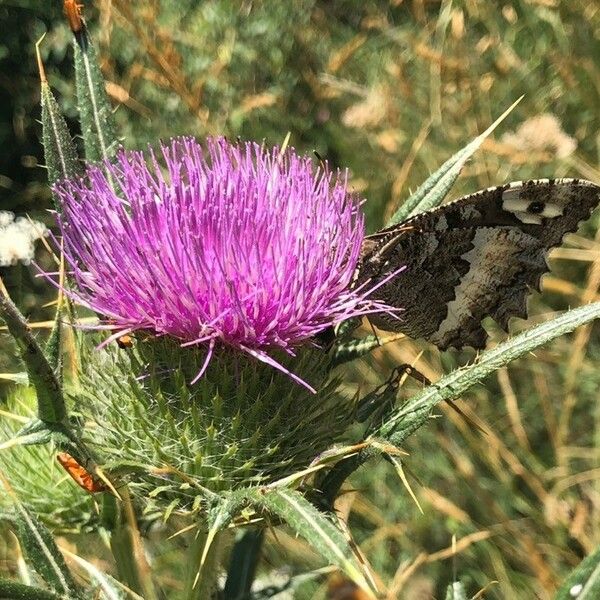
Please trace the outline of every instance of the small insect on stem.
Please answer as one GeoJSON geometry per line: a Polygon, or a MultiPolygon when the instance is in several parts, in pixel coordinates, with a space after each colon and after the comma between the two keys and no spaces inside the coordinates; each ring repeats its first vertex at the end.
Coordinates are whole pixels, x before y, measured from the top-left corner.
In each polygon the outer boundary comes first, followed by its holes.
{"type": "Polygon", "coordinates": [[[57,455],[57,460],[59,463],[78,485],[90,493],[95,493],[107,491],[107,486],[102,482],[97,480],[82,466],[78,463],[76,459],[66,452],[59,452],[57,455]]]}
{"type": "Polygon", "coordinates": [[[63,7],[64,7],[64,11],[71,29],[74,34],[80,33],[83,29],[85,25],[81,12],[83,4],[78,4],[76,0],[64,0],[63,7]]]}
{"type": "Polygon", "coordinates": [[[125,349],[133,347],[134,343],[133,337],[129,335],[124,335],[116,339],[117,346],[118,345],[120,349],[125,349]]]}

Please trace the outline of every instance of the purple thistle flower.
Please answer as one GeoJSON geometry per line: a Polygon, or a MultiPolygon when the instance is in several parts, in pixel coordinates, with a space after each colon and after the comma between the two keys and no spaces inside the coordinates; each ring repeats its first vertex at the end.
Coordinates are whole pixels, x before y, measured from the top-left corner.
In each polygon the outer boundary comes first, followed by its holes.
{"type": "Polygon", "coordinates": [[[68,292],[77,302],[106,317],[105,327],[117,330],[107,341],[138,329],[179,339],[182,345],[206,344],[207,357],[196,379],[202,375],[217,343],[241,350],[281,370],[312,389],[269,356],[269,350],[280,348],[293,355],[293,349],[328,327],[349,318],[389,308],[368,297],[373,290],[351,289],[363,238],[363,219],[357,200],[347,192],[347,178],[314,168],[310,158],[298,156],[294,151],[267,150],[253,142],[233,144],[224,139],[208,139],[206,154],[194,139],[180,138],[161,148],[166,170],[162,168],[156,155],[121,150],[115,163],[89,167],[85,179],[64,181],[54,187],[63,207],[58,219],[64,242],[65,256],[79,290],[68,292]]]}

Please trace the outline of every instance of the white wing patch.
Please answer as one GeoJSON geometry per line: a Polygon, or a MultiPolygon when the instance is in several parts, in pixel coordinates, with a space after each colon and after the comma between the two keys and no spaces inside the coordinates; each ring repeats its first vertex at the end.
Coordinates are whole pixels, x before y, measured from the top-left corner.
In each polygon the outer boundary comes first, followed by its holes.
{"type": "Polygon", "coordinates": [[[468,322],[472,315],[472,309],[477,307],[480,302],[489,295],[497,292],[499,282],[507,280],[520,268],[519,262],[512,257],[523,251],[531,237],[524,233],[507,227],[496,227],[478,229],[472,241],[473,247],[461,257],[471,266],[455,289],[455,297],[448,305],[447,315],[440,325],[437,332],[430,338],[433,343],[444,344],[446,335],[455,331],[468,322]]]}
{"type": "Polygon", "coordinates": [[[559,194],[555,197],[548,197],[550,201],[545,201],[538,196],[532,196],[528,198],[525,190],[521,187],[510,187],[502,193],[502,209],[511,213],[519,219],[522,223],[540,225],[543,223],[543,219],[560,217],[563,213],[565,203],[563,198],[559,194]]]}

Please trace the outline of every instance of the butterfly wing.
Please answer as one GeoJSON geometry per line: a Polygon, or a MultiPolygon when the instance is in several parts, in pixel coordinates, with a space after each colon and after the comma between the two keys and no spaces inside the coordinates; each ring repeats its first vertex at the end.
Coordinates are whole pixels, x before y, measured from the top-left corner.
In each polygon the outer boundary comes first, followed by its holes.
{"type": "Polygon", "coordinates": [[[407,268],[375,292],[376,298],[403,310],[398,319],[386,314],[374,315],[370,320],[383,329],[402,332],[413,338],[424,338],[442,348],[471,346],[478,349],[484,347],[487,335],[481,324],[482,319],[489,315],[505,329],[511,316],[527,318],[526,300],[531,289],[539,289],[541,276],[548,271],[546,257],[551,248],[560,245],[565,234],[576,230],[579,224],[588,218],[600,201],[600,187],[590,182],[574,179],[516,182],[478,192],[414,217],[403,223],[365,238],[358,280],[376,283],[404,264],[407,268]]]}

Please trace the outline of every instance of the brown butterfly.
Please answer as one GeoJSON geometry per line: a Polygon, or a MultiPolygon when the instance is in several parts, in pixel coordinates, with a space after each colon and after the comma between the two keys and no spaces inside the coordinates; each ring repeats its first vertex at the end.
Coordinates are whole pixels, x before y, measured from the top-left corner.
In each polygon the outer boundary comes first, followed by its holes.
{"type": "Polygon", "coordinates": [[[576,230],[581,222],[587,220],[600,201],[600,186],[577,178],[515,182],[481,191],[430,211],[419,214],[398,225],[387,228],[365,238],[357,279],[359,283],[367,279],[376,284],[404,264],[405,269],[373,294],[375,298],[402,310],[398,318],[385,314],[372,315],[369,320],[385,330],[401,332],[413,338],[424,338],[441,348],[471,346],[477,349],[484,347],[488,335],[480,323],[489,315],[506,331],[511,316],[527,318],[526,299],[532,289],[539,290],[541,276],[549,269],[546,260],[549,250],[561,244],[565,234],[576,230]]]}

